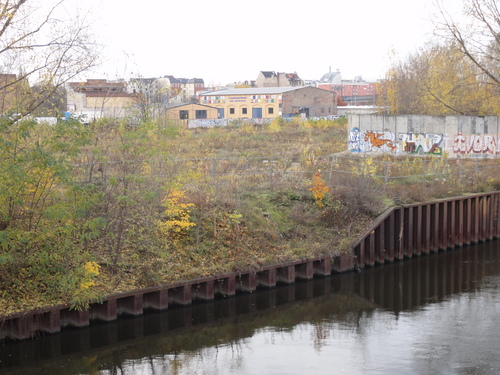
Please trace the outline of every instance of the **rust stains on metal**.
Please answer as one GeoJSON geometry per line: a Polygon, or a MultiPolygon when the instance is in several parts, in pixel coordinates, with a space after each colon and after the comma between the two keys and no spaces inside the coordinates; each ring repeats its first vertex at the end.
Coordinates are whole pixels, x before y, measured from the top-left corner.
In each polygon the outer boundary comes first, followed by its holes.
{"type": "Polygon", "coordinates": [[[334,272],[348,272],[433,252],[450,249],[481,241],[487,241],[500,237],[500,192],[491,192],[424,203],[393,207],[377,218],[362,237],[354,244],[352,252],[346,252],[334,257],[322,257],[265,267],[260,270],[221,275],[108,296],[102,303],[93,303],[88,311],[76,311],[67,306],[58,306],[0,317],[0,340],[8,338],[19,340],[28,339],[40,333],[56,333],[66,326],[84,327],[97,320],[108,321],[116,320],[122,315],[142,315],[145,309],[164,310],[175,304],[186,305],[190,304],[195,300],[210,301],[219,296],[233,296],[238,292],[254,292],[259,288],[273,288],[279,283],[292,284],[297,279],[311,279],[315,276],[327,276],[334,272]]]}

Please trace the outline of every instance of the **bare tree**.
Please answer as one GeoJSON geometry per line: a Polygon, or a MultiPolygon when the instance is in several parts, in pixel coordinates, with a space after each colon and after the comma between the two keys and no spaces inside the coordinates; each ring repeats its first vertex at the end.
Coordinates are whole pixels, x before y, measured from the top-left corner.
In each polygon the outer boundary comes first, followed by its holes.
{"type": "Polygon", "coordinates": [[[46,1],[28,0],[8,0],[0,2],[0,72],[2,76],[7,78],[0,79],[0,95],[5,96],[14,91],[18,92],[20,85],[27,87],[36,84],[37,91],[25,91],[15,97],[23,96],[22,102],[15,100],[10,104],[10,110],[24,116],[33,112],[64,85],[69,80],[97,64],[99,54],[96,43],[85,19],[80,16],[71,16],[65,13],[64,0],[50,0],[46,1]]]}
{"type": "Polygon", "coordinates": [[[162,80],[157,78],[147,78],[140,77],[136,78],[132,78],[129,82],[129,91],[137,94],[135,107],[136,111],[136,114],[140,121],[144,121],[150,119],[157,119],[160,117],[165,115],[168,104],[169,94],[168,89],[162,80]]]}
{"type": "Polygon", "coordinates": [[[464,6],[463,11],[464,19],[460,22],[448,13],[442,3],[437,3],[440,16],[438,23],[438,29],[440,36],[450,39],[459,49],[481,72],[481,81],[485,83],[500,86],[500,13],[498,4],[498,0],[464,0],[464,6]]]}

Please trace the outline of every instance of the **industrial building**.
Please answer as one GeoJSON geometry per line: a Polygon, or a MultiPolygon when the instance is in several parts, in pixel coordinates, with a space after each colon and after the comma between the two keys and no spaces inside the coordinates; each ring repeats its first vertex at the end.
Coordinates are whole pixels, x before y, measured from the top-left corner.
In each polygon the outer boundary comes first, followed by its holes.
{"type": "Polygon", "coordinates": [[[280,116],[287,117],[299,114],[303,114],[307,117],[325,117],[337,114],[336,100],[336,96],[335,92],[330,91],[308,86],[300,87],[275,87],[223,89],[217,91],[201,93],[198,103],[218,108],[218,118],[272,118],[280,116]]]}

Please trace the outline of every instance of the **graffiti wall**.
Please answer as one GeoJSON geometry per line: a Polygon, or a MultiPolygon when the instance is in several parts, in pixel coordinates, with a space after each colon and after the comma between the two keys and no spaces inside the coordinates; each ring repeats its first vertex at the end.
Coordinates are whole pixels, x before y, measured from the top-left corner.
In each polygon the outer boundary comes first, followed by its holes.
{"type": "Polygon", "coordinates": [[[205,128],[221,126],[227,126],[228,122],[227,119],[198,119],[196,120],[189,120],[188,124],[188,128],[205,128]]]}
{"type": "Polygon", "coordinates": [[[480,154],[486,157],[490,155],[500,155],[500,118],[495,116],[483,117],[459,116],[393,116],[371,115],[350,115],[349,119],[348,150],[352,152],[433,155],[441,155],[446,152],[448,156],[476,156],[480,154]]]}
{"type": "Polygon", "coordinates": [[[399,140],[402,146],[403,151],[408,153],[425,154],[443,154],[442,146],[444,138],[443,134],[428,133],[418,134],[413,133],[399,133],[399,140]]]}
{"type": "Polygon", "coordinates": [[[395,132],[387,131],[375,131],[361,130],[358,128],[354,128],[350,132],[348,145],[350,152],[392,153],[396,154],[401,153],[430,154],[442,154],[442,143],[444,138],[442,134],[425,133],[421,134],[410,133],[400,133],[396,136],[395,132]]]}
{"type": "Polygon", "coordinates": [[[454,137],[453,152],[456,154],[489,154],[496,155],[500,154],[500,135],[496,134],[472,135],[464,135],[460,132],[454,137]]]}
{"type": "Polygon", "coordinates": [[[349,135],[349,150],[353,152],[397,152],[399,147],[395,136],[393,132],[383,131],[365,131],[358,128],[353,128],[349,135]]]}
{"type": "Polygon", "coordinates": [[[221,127],[228,126],[235,123],[239,124],[244,123],[248,123],[256,125],[269,124],[273,120],[269,118],[253,118],[231,119],[225,118],[223,119],[204,119],[188,120],[188,128],[202,128],[221,127]]]}

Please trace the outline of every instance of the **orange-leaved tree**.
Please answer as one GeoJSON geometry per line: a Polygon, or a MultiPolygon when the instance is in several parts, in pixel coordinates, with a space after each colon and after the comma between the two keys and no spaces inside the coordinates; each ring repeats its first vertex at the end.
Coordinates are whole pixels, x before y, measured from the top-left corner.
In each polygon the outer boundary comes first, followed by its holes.
{"type": "Polygon", "coordinates": [[[308,189],[311,191],[316,204],[319,207],[324,207],[324,200],[326,195],[330,190],[323,178],[320,170],[314,174],[312,181],[312,186],[308,189]]]}

